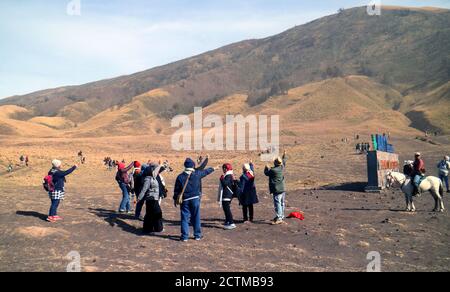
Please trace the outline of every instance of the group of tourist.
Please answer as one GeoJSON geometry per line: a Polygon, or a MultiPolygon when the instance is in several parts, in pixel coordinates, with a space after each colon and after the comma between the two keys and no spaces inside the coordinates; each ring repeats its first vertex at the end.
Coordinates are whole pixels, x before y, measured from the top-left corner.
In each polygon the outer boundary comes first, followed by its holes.
{"type": "MultiPolygon", "coordinates": [[[[232,230],[236,228],[231,207],[233,200],[237,199],[242,207],[244,223],[251,223],[254,219],[254,205],[259,202],[255,182],[256,176],[253,161],[243,164],[239,178],[235,175],[233,167],[230,163],[226,163],[221,167],[208,167],[209,157],[198,159],[197,163],[189,157],[184,162],[184,171],[178,175],[175,181],[173,199],[175,207],[180,208],[181,226],[181,241],[188,241],[190,233],[189,224],[193,227],[195,240],[202,240],[201,216],[202,180],[221,168],[222,172],[219,183],[217,200],[224,212],[224,230],[232,230]]],[[[133,215],[135,219],[143,221],[143,233],[148,234],[164,232],[163,216],[161,206],[162,200],[168,196],[168,190],[163,176],[164,172],[172,171],[168,161],[156,163],[150,161],[145,164],[135,161],[127,165],[115,161],[117,168],[115,179],[121,191],[122,197],[118,211],[121,214],[133,215]],[[145,204],[146,214],[142,219],[141,215],[145,204]]],[[[270,192],[273,196],[274,207],[276,216],[271,224],[277,225],[283,224],[285,219],[286,193],[285,178],[284,174],[286,166],[286,151],[282,156],[275,158],[272,165],[266,165],[264,173],[268,178],[270,192]]],[[[62,219],[57,212],[60,201],[64,199],[65,193],[64,185],[66,176],[76,170],[76,165],[64,172],[61,168],[61,161],[55,159],[52,163],[52,167],[44,181],[44,188],[48,191],[51,201],[51,207],[47,221],[56,222],[62,219]]],[[[105,163],[113,160],[105,159],[105,163]]]]}

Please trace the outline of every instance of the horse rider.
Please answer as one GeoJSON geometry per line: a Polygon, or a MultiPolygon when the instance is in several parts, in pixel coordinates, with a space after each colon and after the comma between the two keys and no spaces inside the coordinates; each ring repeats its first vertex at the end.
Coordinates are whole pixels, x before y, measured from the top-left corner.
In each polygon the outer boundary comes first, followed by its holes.
{"type": "Polygon", "coordinates": [[[415,160],[413,164],[413,173],[411,177],[413,178],[414,182],[414,194],[416,197],[419,193],[419,187],[422,179],[425,175],[426,171],[425,167],[425,163],[422,159],[421,153],[416,153],[415,156],[415,160]]]}

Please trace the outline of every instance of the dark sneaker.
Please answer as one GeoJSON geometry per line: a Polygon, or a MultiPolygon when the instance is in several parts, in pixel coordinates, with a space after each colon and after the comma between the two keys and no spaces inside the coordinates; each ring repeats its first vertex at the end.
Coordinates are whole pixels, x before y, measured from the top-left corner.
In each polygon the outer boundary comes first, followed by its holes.
{"type": "Polygon", "coordinates": [[[272,224],[273,225],[280,225],[284,223],[285,222],[281,219],[278,218],[274,220],[272,224]]]}

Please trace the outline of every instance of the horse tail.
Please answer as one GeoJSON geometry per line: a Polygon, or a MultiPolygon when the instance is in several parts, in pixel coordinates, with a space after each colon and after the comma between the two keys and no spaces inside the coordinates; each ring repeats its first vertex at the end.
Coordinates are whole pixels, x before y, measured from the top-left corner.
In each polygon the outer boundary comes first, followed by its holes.
{"type": "Polygon", "coordinates": [[[441,197],[443,198],[444,196],[444,185],[441,179],[440,183],[439,192],[441,197]]]}

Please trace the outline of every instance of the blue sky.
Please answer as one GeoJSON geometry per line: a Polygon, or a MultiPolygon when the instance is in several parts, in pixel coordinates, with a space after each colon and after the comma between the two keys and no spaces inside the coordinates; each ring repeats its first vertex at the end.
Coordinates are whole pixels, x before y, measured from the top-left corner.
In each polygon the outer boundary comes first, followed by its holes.
{"type": "MultiPolygon", "coordinates": [[[[67,6],[72,0],[0,0],[0,98],[59,86],[80,84],[137,72],[207,51],[231,43],[251,38],[260,38],[276,34],[292,27],[335,12],[341,7],[347,8],[366,5],[371,1],[299,0],[125,0],[81,0],[81,16],[71,16],[67,14],[67,6]]],[[[450,0],[434,1],[393,1],[381,1],[387,5],[450,7],[450,0]]]]}

